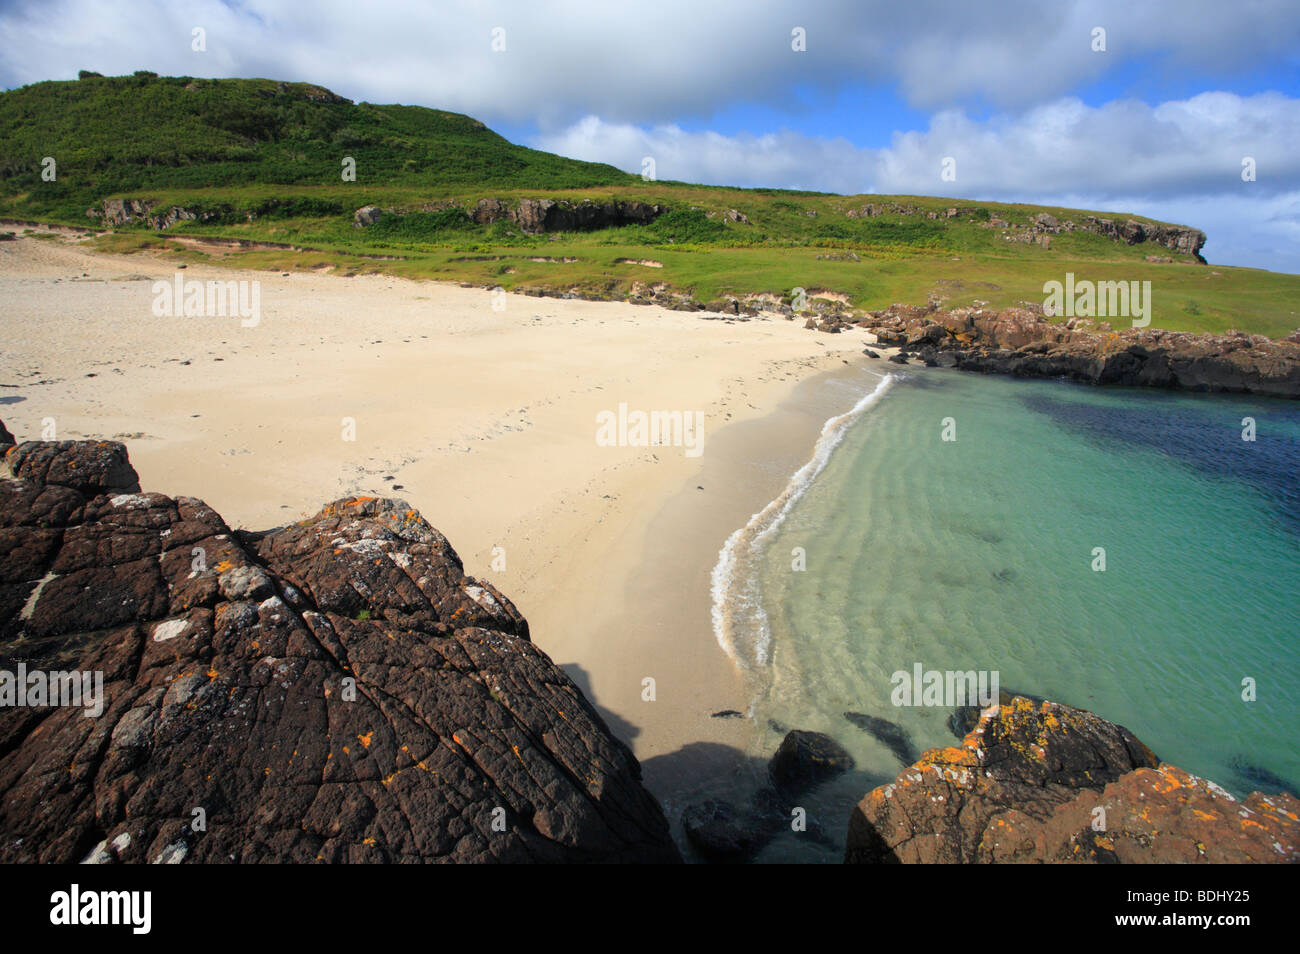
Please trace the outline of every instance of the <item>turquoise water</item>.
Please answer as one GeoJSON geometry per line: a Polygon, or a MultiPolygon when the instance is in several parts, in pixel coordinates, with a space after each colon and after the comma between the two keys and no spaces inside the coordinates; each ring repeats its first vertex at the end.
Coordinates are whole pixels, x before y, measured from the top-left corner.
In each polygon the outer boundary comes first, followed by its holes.
{"type": "Polygon", "coordinates": [[[916,750],[953,743],[946,707],[902,707],[891,704],[892,673],[923,669],[997,671],[1000,687],[1083,707],[1128,727],[1161,757],[1238,793],[1300,781],[1300,691],[1300,404],[1083,386],[930,370],[902,371],[882,388],[879,376],[864,372],[860,392],[874,396],[824,437],[822,466],[796,480],[786,498],[732,542],[731,564],[714,585],[723,618],[718,637],[746,672],[754,695],[752,714],[765,729],[752,756],[768,757],[785,727],[826,731],[853,753],[859,771],[810,798],[827,834],[820,844],[787,835],[766,850],[765,860],[836,860],[849,809],[871,787],[895,776],[903,764],[886,746],[844,718],[846,710],[882,717],[907,729],[916,750]],[[1256,680],[1257,702],[1242,701],[1243,678],[1256,680]],[[1256,441],[1242,441],[1242,418],[1256,420],[1256,441]],[[1097,547],[1105,549],[1105,571],[1095,570],[1097,547]],[[949,417],[957,440],[941,439],[949,417]]]}

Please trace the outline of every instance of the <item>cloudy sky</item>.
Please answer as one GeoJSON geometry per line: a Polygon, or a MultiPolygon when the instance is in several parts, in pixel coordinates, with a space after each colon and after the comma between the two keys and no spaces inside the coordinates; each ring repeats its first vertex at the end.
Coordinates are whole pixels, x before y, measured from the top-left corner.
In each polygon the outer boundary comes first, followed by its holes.
{"type": "Polygon", "coordinates": [[[684,0],[432,0],[404,3],[346,0],[44,0],[40,3],[0,0],[0,85],[12,87],[46,79],[74,79],[79,68],[117,75],[143,68],[174,75],[263,77],[317,82],[355,100],[420,104],[473,114],[513,141],[638,172],[649,155],[660,179],[833,191],[949,195],[1135,212],[1205,229],[1209,261],[1300,272],[1300,5],[1294,0],[684,0]],[[205,30],[206,51],[192,50],[194,28],[205,30]],[[1243,159],[1254,159],[1254,181],[1243,181],[1243,159]],[[947,156],[956,178],[940,178],[947,156]]]}

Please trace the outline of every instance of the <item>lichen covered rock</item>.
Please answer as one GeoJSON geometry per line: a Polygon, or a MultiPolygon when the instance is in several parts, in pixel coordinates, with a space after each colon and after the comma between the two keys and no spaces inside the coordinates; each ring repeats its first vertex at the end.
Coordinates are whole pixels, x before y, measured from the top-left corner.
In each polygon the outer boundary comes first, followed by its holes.
{"type": "Polygon", "coordinates": [[[661,808],[640,784],[640,768],[563,671],[529,641],[527,624],[512,603],[489,583],[467,576],[449,542],[401,500],[344,498],[298,524],[262,533],[236,532],[199,499],[126,491],[122,445],[72,442],[20,445],[11,478],[0,480],[0,669],[102,673],[102,713],[92,718],[84,706],[0,707],[0,862],[149,861],[678,861],[661,808]]]}
{"type": "Polygon", "coordinates": [[[959,746],[931,749],[890,783],[872,790],[852,811],[845,860],[852,863],[1055,862],[1294,862],[1300,859],[1300,801],[1290,794],[1264,795],[1256,792],[1240,802],[1219,786],[1162,762],[1129,731],[1083,710],[1017,696],[1006,703],[988,708],[959,746]]]}

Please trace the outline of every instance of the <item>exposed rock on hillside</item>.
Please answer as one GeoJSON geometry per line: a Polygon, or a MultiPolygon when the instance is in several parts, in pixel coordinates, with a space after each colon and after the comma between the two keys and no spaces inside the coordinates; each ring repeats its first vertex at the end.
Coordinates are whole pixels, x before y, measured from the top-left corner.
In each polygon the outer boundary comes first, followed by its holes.
{"type": "Polygon", "coordinates": [[[590,200],[574,203],[566,200],[536,199],[521,199],[516,203],[488,197],[479,201],[469,214],[477,224],[489,224],[502,220],[513,222],[525,233],[542,233],[572,231],[588,231],[634,224],[649,224],[666,210],[662,206],[635,201],[615,201],[597,202],[590,200]]]}
{"type": "Polygon", "coordinates": [[[1300,800],[1289,794],[1265,796],[1257,792],[1240,802],[1215,784],[1163,763],[1127,730],[1083,710],[1016,697],[1006,704],[989,708],[959,746],[929,750],[892,783],[871,791],[851,813],[845,861],[861,863],[1004,862],[1300,862],[1300,800]]]}
{"type": "Polygon", "coordinates": [[[906,217],[924,217],[929,220],[966,218],[986,216],[988,228],[1019,230],[1010,237],[1020,241],[1040,244],[1050,248],[1050,235],[1079,231],[1093,232],[1127,245],[1134,245],[1149,241],[1204,263],[1200,251],[1207,239],[1205,233],[1198,229],[1167,225],[1145,224],[1131,218],[1122,222],[1090,215],[1081,215],[1078,222],[1071,219],[1063,221],[1048,212],[1039,213],[1017,227],[1002,218],[988,216],[987,210],[970,207],[951,207],[941,211],[925,210],[910,204],[887,201],[845,210],[846,218],[869,218],[887,215],[906,217]]]}
{"type": "Polygon", "coordinates": [[[199,499],[141,492],[121,443],[21,443],[4,457],[10,476],[0,479],[0,670],[102,672],[102,715],[87,718],[84,707],[0,707],[0,861],[675,861],[679,858],[660,807],[640,784],[640,768],[567,676],[529,641],[527,623],[493,585],[467,576],[448,541],[401,501],[361,497],[336,501],[308,520],[260,534],[235,531],[199,499]]]}
{"type": "Polygon", "coordinates": [[[87,217],[98,219],[103,226],[112,227],[135,224],[141,222],[156,230],[165,230],[179,221],[186,220],[207,222],[230,213],[233,207],[224,204],[217,208],[196,211],[181,206],[168,206],[157,212],[158,205],[154,199],[104,199],[99,207],[92,207],[86,210],[87,217]]]}
{"type": "Polygon", "coordinates": [[[1011,308],[998,312],[965,308],[943,311],[936,308],[895,305],[858,322],[875,333],[882,344],[899,346],[915,353],[927,363],[973,371],[1029,377],[1064,377],[1087,383],[1154,387],[1197,391],[1249,393],[1300,399],[1300,342],[1234,332],[1215,335],[1199,335],[1144,328],[1102,333],[1086,330],[1087,322],[1056,323],[1027,308],[1011,308]]]}
{"type": "Polygon", "coordinates": [[[372,205],[368,205],[357,209],[354,213],[354,225],[357,227],[365,227],[377,224],[381,219],[383,214],[381,209],[372,205]]]}
{"type": "Polygon", "coordinates": [[[1202,263],[1206,262],[1199,252],[1207,240],[1205,233],[1199,229],[1157,225],[1146,225],[1131,219],[1120,224],[1110,219],[1084,215],[1082,228],[1093,231],[1128,245],[1149,241],[1179,253],[1192,256],[1202,263]]]}

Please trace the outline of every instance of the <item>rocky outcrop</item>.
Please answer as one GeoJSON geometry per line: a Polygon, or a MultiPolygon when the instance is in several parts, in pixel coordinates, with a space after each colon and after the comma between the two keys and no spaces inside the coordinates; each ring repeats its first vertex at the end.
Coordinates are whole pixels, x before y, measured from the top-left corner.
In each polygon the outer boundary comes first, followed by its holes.
{"type": "Polygon", "coordinates": [[[875,333],[879,342],[913,352],[928,364],[986,373],[1000,373],[1023,377],[1063,377],[1091,384],[1115,384],[1206,392],[1247,393],[1300,399],[1300,342],[1235,332],[1209,336],[1144,328],[1097,332],[1088,330],[1088,321],[1052,322],[1032,308],[1009,308],[1000,312],[963,308],[944,311],[932,305],[923,307],[897,305],[857,322],[875,333]]]}
{"type": "Polygon", "coordinates": [[[742,863],[751,861],[782,831],[790,826],[795,808],[801,809],[809,837],[822,844],[830,843],[818,819],[806,817],[807,812],[798,803],[811,789],[854,768],[853,759],[841,745],[824,733],[794,729],[787,732],[768,765],[767,782],[754,791],[742,808],[723,800],[709,798],[686,807],[681,817],[683,831],[688,841],[701,858],[711,863],[742,863]]]}
{"type": "Polygon", "coordinates": [[[1185,255],[1191,256],[1202,263],[1206,260],[1199,254],[1207,239],[1205,233],[1198,229],[1173,226],[1146,224],[1130,219],[1121,224],[1111,219],[1087,215],[1082,217],[1081,229],[1092,231],[1127,245],[1134,245],[1148,241],[1185,255]]]}
{"type": "Polygon", "coordinates": [[[11,449],[5,456],[4,462],[7,473],[16,478],[38,484],[51,484],[68,487],[84,495],[92,496],[102,493],[133,493],[139,491],[138,475],[129,461],[125,446],[114,441],[26,442],[11,449]]]}
{"type": "Polygon", "coordinates": [[[113,227],[143,223],[156,230],[165,230],[181,220],[208,222],[230,214],[233,210],[231,206],[225,205],[211,209],[195,210],[178,206],[169,206],[157,212],[157,202],[149,199],[104,199],[99,207],[92,207],[86,210],[86,217],[99,219],[102,226],[113,227]]]}
{"type": "Polygon", "coordinates": [[[1050,236],[1057,234],[1079,231],[1092,232],[1128,246],[1151,242],[1205,264],[1200,252],[1208,238],[1202,230],[1182,226],[1144,223],[1131,218],[1121,221],[1085,214],[1077,219],[1061,219],[1047,212],[1038,213],[1016,226],[1005,219],[987,214],[988,210],[978,207],[951,207],[941,211],[925,210],[913,205],[890,201],[877,203],[868,203],[860,207],[847,209],[844,213],[848,219],[871,218],[884,215],[907,217],[923,217],[929,220],[951,219],[987,216],[987,228],[1015,230],[1006,238],[1050,248],[1050,236]]]}
{"type": "Polygon", "coordinates": [[[365,227],[374,225],[378,223],[382,217],[382,209],[372,205],[368,205],[357,209],[354,213],[354,223],[355,227],[365,227]]]}
{"type": "Polygon", "coordinates": [[[343,498],[295,525],[259,533],[236,531],[199,499],[141,492],[121,443],[23,443],[8,450],[0,486],[0,671],[86,673],[80,706],[16,704],[12,695],[0,710],[0,862],[525,861],[678,861],[662,811],[640,783],[640,768],[570,679],[529,641],[527,622],[492,584],[469,577],[448,541],[401,500],[343,498]],[[98,715],[89,704],[95,673],[103,680],[98,715]]]}
{"type": "Polygon", "coordinates": [[[576,203],[566,200],[538,199],[521,199],[514,203],[494,198],[487,198],[479,201],[469,214],[477,224],[489,224],[503,220],[510,221],[526,233],[544,233],[592,230],[638,224],[649,224],[666,210],[663,206],[635,201],[612,200],[603,202],[587,200],[576,203]]]}
{"type": "Polygon", "coordinates": [[[794,729],[787,734],[772,759],[769,768],[770,777],[778,789],[793,794],[799,793],[816,784],[854,768],[854,761],[847,751],[832,738],[822,733],[794,729]]]}
{"type": "Polygon", "coordinates": [[[873,790],[852,811],[845,860],[852,863],[1089,862],[1300,862],[1300,801],[1290,794],[1266,795],[1256,792],[1240,802],[1217,785],[1162,762],[1127,730],[1083,710],[1016,697],[1005,704],[989,707],[959,746],[929,750],[893,782],[873,790]]]}

